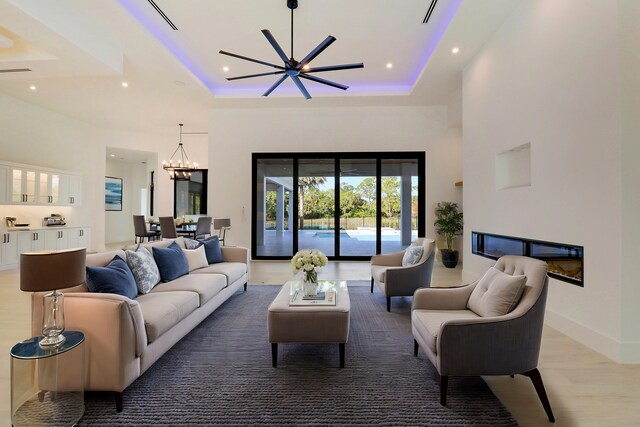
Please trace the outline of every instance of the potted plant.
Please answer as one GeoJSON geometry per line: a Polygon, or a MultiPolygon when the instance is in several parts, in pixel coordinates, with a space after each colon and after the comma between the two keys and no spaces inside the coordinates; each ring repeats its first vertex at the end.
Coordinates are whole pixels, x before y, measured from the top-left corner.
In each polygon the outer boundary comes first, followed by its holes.
{"type": "Polygon", "coordinates": [[[438,202],[435,210],[436,220],[434,223],[437,233],[445,238],[447,248],[441,250],[443,264],[448,268],[455,268],[458,262],[459,256],[458,251],[453,249],[453,239],[457,236],[461,235],[463,231],[463,213],[459,211],[457,203],[451,202],[438,202]]]}

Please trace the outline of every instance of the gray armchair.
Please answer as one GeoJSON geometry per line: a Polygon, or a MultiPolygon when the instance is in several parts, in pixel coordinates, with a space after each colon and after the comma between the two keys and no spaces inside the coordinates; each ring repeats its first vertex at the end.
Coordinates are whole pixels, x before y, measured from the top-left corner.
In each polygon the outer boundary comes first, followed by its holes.
{"type": "Polygon", "coordinates": [[[388,254],[374,255],[371,260],[371,291],[373,294],[375,282],[387,298],[387,311],[391,311],[391,296],[412,296],[417,288],[430,287],[434,260],[435,242],[431,239],[421,238],[416,240],[415,244],[424,246],[424,250],[421,258],[416,264],[406,266],[402,266],[402,261],[405,251],[388,254]]]}
{"type": "Polygon", "coordinates": [[[412,331],[414,339],[414,354],[418,356],[418,351],[421,347],[440,375],[440,398],[442,406],[446,404],[448,376],[509,375],[521,374],[530,378],[550,421],[555,421],[537,366],[540,348],[548,283],[546,263],[535,259],[517,256],[503,256],[496,262],[495,269],[510,276],[525,276],[522,297],[513,299],[514,308],[506,314],[481,316],[468,308],[470,297],[476,287],[483,291],[482,279],[466,286],[455,288],[437,288],[419,289],[415,292],[412,307],[412,331]]]}

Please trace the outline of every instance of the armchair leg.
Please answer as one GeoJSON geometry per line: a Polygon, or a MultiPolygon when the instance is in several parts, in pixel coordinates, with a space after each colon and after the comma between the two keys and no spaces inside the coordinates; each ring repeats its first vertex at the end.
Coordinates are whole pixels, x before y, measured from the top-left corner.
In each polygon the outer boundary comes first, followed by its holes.
{"type": "Polygon", "coordinates": [[[390,312],[391,304],[391,297],[387,297],[386,299],[387,307],[387,311],[390,312]]]}
{"type": "Polygon", "coordinates": [[[374,280],[375,279],[371,278],[371,293],[373,293],[374,289],[374,280]]]}
{"type": "Polygon", "coordinates": [[[116,407],[117,412],[122,412],[123,410],[123,393],[121,392],[115,392],[114,395],[115,399],[116,407]]]}
{"type": "Polygon", "coordinates": [[[446,400],[448,384],[448,376],[440,376],[440,402],[442,406],[446,406],[446,400]]]}
{"type": "Polygon", "coordinates": [[[247,289],[247,283],[245,283],[244,286],[244,290],[246,293],[247,289]]]}
{"type": "Polygon", "coordinates": [[[550,422],[555,422],[555,420],[543,383],[541,376],[537,368],[534,369],[521,374],[530,378],[534,386],[544,408],[550,422]]]}
{"type": "Polygon", "coordinates": [[[419,344],[418,344],[417,340],[414,339],[414,356],[416,356],[417,358],[419,348],[419,344]]]}

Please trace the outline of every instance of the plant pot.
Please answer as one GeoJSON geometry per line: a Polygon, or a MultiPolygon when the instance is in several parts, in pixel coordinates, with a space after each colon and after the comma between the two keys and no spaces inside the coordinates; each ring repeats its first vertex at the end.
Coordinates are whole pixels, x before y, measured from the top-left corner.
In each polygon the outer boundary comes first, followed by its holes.
{"type": "Polygon", "coordinates": [[[455,268],[457,265],[459,258],[459,252],[456,250],[441,249],[442,262],[445,267],[450,268],[455,268]]]}

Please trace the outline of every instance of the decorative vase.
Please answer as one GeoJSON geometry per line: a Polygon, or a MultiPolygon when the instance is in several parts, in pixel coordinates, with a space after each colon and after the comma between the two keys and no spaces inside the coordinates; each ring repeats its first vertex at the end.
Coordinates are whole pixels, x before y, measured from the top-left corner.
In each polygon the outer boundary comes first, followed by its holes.
{"type": "Polygon", "coordinates": [[[308,271],[304,271],[303,276],[303,288],[305,292],[305,295],[309,296],[313,296],[317,295],[318,286],[317,273],[315,269],[308,271]]]}

